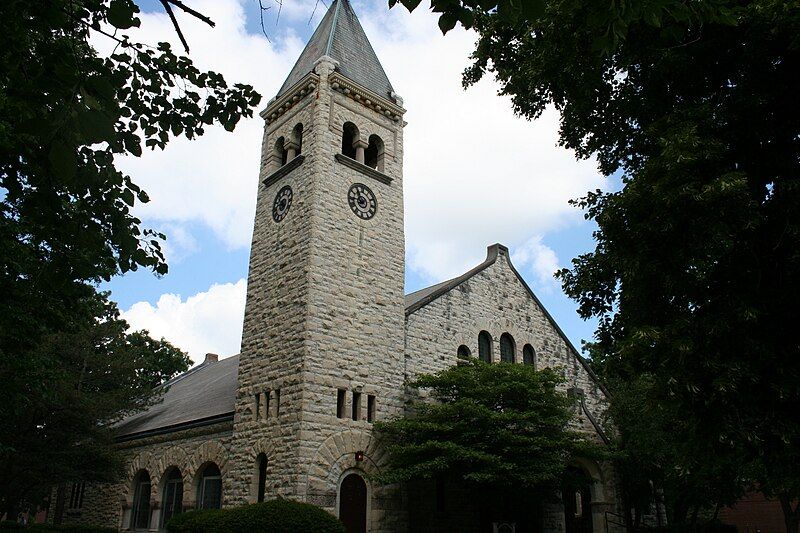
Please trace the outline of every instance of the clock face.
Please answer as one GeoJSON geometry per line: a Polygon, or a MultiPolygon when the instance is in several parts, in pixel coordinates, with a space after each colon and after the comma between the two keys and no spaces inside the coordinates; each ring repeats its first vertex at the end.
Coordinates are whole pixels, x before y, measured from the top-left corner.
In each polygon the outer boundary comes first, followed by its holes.
{"type": "Polygon", "coordinates": [[[288,212],[292,202],[293,194],[291,187],[287,185],[281,188],[276,195],[273,206],[272,213],[274,221],[279,223],[284,219],[288,212]]]}
{"type": "Polygon", "coordinates": [[[366,185],[359,183],[355,183],[350,188],[348,192],[348,202],[353,213],[360,218],[366,220],[372,218],[375,214],[377,210],[377,200],[373,192],[366,185]]]}

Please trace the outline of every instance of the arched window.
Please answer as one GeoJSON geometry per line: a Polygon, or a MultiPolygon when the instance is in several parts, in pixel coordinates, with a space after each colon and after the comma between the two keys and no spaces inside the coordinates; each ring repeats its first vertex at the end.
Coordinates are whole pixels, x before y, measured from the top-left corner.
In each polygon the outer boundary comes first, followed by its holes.
{"type": "Polygon", "coordinates": [[[198,505],[200,509],[217,509],[221,508],[221,498],[222,486],[221,473],[217,465],[213,463],[209,463],[201,471],[198,488],[198,505]]]}
{"type": "Polygon", "coordinates": [[[501,362],[508,362],[512,363],[515,362],[515,343],[513,337],[507,332],[502,334],[500,339],[501,357],[501,362]]]}
{"type": "Polygon", "coordinates": [[[303,131],[303,123],[298,123],[293,129],[292,135],[294,143],[296,144],[296,148],[295,157],[300,155],[302,151],[303,131]]]}
{"type": "Polygon", "coordinates": [[[133,510],[131,522],[131,529],[149,529],[151,512],[150,508],[151,482],[149,474],[146,470],[140,470],[134,478],[134,491],[133,510]]]}
{"type": "Polygon", "coordinates": [[[286,165],[288,154],[285,148],[285,138],[282,136],[277,139],[275,146],[275,160],[280,161],[280,166],[286,165]]]}
{"type": "Polygon", "coordinates": [[[481,331],[478,338],[479,352],[479,356],[480,360],[491,364],[492,358],[492,339],[490,334],[485,331],[481,331]]]}
{"type": "Polygon", "coordinates": [[[257,483],[256,487],[257,493],[257,502],[262,503],[265,498],[266,479],[267,459],[266,454],[262,453],[256,457],[257,475],[257,483]]]}
{"type": "Polygon", "coordinates": [[[523,348],[523,363],[527,365],[535,366],[535,351],[530,344],[526,344],[523,348]]]}
{"type": "Polygon", "coordinates": [[[356,150],[355,143],[360,137],[358,128],[351,122],[346,122],[343,126],[342,144],[341,151],[342,154],[353,159],[356,159],[356,150]]]}
{"type": "Polygon", "coordinates": [[[471,352],[469,348],[465,345],[460,345],[458,348],[457,352],[457,356],[459,360],[463,360],[467,359],[471,356],[471,352]]]}
{"type": "Polygon", "coordinates": [[[182,512],[183,489],[183,479],[180,471],[177,467],[173,467],[167,474],[163,492],[162,515],[162,528],[166,526],[167,521],[173,516],[182,512]]]}
{"type": "Polygon", "coordinates": [[[382,172],[384,171],[384,143],[378,135],[372,134],[369,138],[369,143],[365,153],[365,164],[370,167],[382,172]]]}

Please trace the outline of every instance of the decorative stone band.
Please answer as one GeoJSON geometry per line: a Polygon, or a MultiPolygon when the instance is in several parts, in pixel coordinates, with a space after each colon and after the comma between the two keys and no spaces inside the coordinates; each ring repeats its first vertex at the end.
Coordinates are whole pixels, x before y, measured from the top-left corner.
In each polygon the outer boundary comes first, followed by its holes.
{"type": "Polygon", "coordinates": [[[305,159],[305,155],[301,155],[295,157],[263,180],[264,185],[268,187],[275,183],[283,177],[287,175],[302,164],[305,159]]]}
{"type": "Polygon", "coordinates": [[[282,115],[302,99],[313,92],[319,83],[319,76],[312,72],[308,74],[304,77],[282,96],[269,104],[259,115],[269,124],[282,115]]]}
{"type": "Polygon", "coordinates": [[[378,181],[387,185],[391,185],[392,178],[385,174],[377,170],[363,164],[353,159],[342,154],[335,154],[335,159],[340,163],[378,181]]]}
{"type": "Polygon", "coordinates": [[[405,109],[384,98],[354,83],[339,73],[332,73],[329,78],[331,88],[387,117],[396,122],[400,121],[405,111],[405,109]]]}

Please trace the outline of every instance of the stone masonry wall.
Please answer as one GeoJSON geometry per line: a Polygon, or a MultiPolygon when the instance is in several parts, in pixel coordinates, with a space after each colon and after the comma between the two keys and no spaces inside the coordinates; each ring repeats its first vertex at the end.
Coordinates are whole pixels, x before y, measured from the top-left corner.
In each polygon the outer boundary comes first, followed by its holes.
{"type": "MultiPolygon", "coordinates": [[[[500,338],[503,333],[509,333],[515,341],[515,362],[522,362],[524,345],[530,343],[536,352],[536,368],[550,367],[562,370],[566,379],[563,389],[578,388],[584,391],[586,408],[596,421],[601,421],[606,408],[607,399],[602,388],[585,368],[572,349],[528,291],[513,269],[505,247],[494,245],[488,252],[497,254],[496,260],[479,273],[407,316],[405,345],[406,369],[409,378],[421,373],[433,373],[457,364],[457,350],[460,345],[466,345],[473,356],[478,356],[478,334],[485,330],[492,336],[492,362],[500,361],[500,338]]],[[[596,531],[605,530],[604,511],[617,511],[617,502],[615,476],[608,464],[587,464],[581,464],[595,479],[593,490],[593,512],[596,531]]],[[[585,432],[598,442],[602,442],[595,427],[576,402],[576,415],[575,428],[585,432]]],[[[546,512],[545,523],[547,531],[563,531],[563,507],[546,512]]]]}

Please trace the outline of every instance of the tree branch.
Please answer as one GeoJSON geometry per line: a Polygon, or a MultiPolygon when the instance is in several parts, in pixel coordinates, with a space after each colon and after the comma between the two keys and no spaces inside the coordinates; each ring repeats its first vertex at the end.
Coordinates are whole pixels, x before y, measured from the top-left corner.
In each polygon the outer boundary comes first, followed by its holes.
{"type": "Polygon", "coordinates": [[[215,27],[215,23],[208,17],[197,11],[187,6],[179,0],[165,0],[170,4],[174,5],[187,13],[193,16],[206,23],[212,27],[215,27]]]}
{"type": "Polygon", "coordinates": [[[187,42],[182,32],[172,9],[170,5],[169,0],[161,0],[161,2],[168,14],[179,37],[184,47],[187,54],[189,53],[189,47],[187,42]]]}

